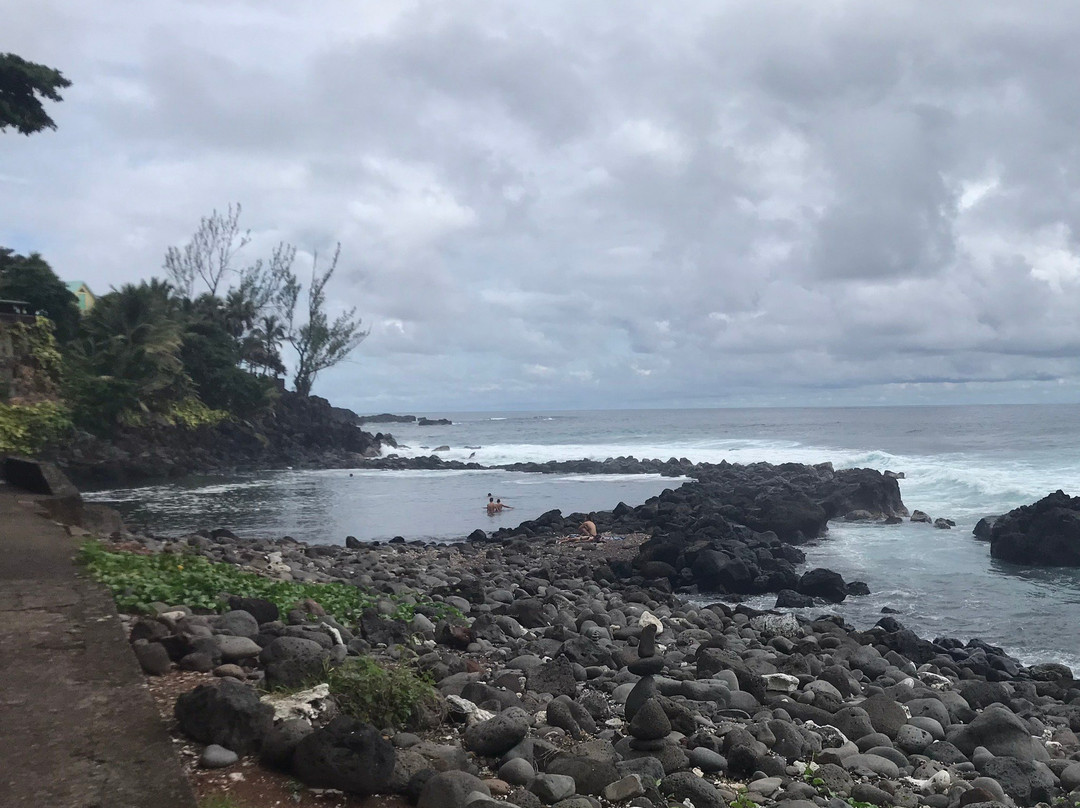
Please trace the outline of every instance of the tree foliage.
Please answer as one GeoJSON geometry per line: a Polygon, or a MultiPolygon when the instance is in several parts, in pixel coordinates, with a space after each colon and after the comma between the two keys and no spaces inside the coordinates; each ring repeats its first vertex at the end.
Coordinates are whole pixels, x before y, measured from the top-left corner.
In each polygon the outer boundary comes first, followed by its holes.
{"type": "MultiPolygon", "coordinates": [[[[324,268],[315,254],[306,291],[293,270],[298,249],[281,242],[267,258],[241,264],[239,252],[251,239],[239,226],[240,205],[204,218],[188,245],[168,249],[164,265],[169,281],[156,279],[125,285],[99,297],[90,312],[80,317],[75,298],[39,255],[22,256],[0,248],[0,295],[28,301],[55,321],[56,331],[67,340],[56,353],[56,365],[62,365],[60,391],[76,425],[106,435],[122,425],[159,424],[198,426],[230,418],[255,422],[266,415],[278,397],[287,368],[280,351],[287,344],[295,350],[295,390],[308,396],[319,373],[343,360],[367,335],[353,308],[330,319],[327,289],[341,258],[340,244],[324,268]]],[[[56,398],[54,382],[50,393],[37,396],[46,400],[56,398]]]]}
{"type": "Polygon", "coordinates": [[[0,375],[0,403],[28,404],[55,399],[61,383],[63,360],[61,352],[54,336],[54,324],[45,317],[39,316],[34,323],[16,323],[3,326],[3,330],[9,341],[12,358],[10,381],[0,375]]]}
{"type": "Polygon", "coordinates": [[[59,341],[65,342],[75,337],[78,332],[80,316],[77,299],[55,273],[41,255],[35,252],[25,256],[16,253],[11,249],[0,247],[0,299],[18,300],[30,303],[36,311],[53,321],[59,341]]]}
{"type": "Polygon", "coordinates": [[[326,312],[326,286],[337,268],[341,250],[339,243],[327,268],[320,275],[317,254],[313,257],[312,278],[308,291],[306,323],[296,324],[295,313],[301,289],[298,284],[290,288],[285,297],[285,308],[288,319],[288,338],[297,355],[297,365],[294,380],[294,390],[303,395],[309,395],[318,373],[339,363],[367,337],[369,332],[361,329],[361,320],[357,318],[355,306],[341,314],[331,323],[326,312]]]}
{"type": "Polygon", "coordinates": [[[47,113],[42,103],[42,98],[57,101],[63,100],[58,90],[69,87],[71,83],[58,70],[27,61],[12,53],[0,54],[0,132],[12,127],[21,134],[28,135],[47,129],[56,129],[56,124],[47,113]]]}
{"type": "Polygon", "coordinates": [[[228,411],[244,419],[258,416],[273,400],[273,384],[264,378],[242,369],[245,323],[243,307],[238,310],[235,301],[224,301],[210,295],[203,295],[194,301],[183,301],[184,329],[180,354],[185,369],[199,397],[208,407],[228,411]]]}
{"type": "Polygon", "coordinates": [[[85,423],[111,425],[123,420],[137,420],[143,415],[166,412],[172,404],[191,394],[191,382],[185,370],[180,353],[183,342],[183,329],[179,306],[168,283],[154,279],[137,285],[129,284],[100,298],[84,321],[83,334],[72,346],[66,375],[70,397],[82,404],[77,413],[85,423]]]}
{"type": "Polygon", "coordinates": [[[196,302],[201,294],[216,299],[224,293],[226,328],[239,343],[239,361],[261,376],[275,376],[287,372],[279,350],[283,344],[289,344],[297,354],[293,388],[302,395],[309,395],[319,372],[339,363],[368,336],[353,308],[330,320],[327,310],[326,288],[337,267],[342,249],[339,243],[327,268],[320,272],[317,253],[313,258],[312,279],[307,291],[307,310],[298,313],[303,287],[293,270],[298,248],[283,242],[277,245],[267,260],[261,258],[241,266],[238,253],[251,242],[250,231],[240,230],[241,205],[237,204],[203,218],[191,240],[182,247],[169,247],[164,266],[171,283],[180,295],[196,302]]]}

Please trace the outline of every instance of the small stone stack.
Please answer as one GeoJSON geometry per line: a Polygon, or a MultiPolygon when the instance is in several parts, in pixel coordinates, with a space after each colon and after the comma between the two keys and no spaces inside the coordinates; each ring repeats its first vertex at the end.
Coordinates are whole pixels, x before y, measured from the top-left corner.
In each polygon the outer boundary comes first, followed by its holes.
{"type": "Polygon", "coordinates": [[[615,749],[626,759],[653,757],[660,761],[665,771],[673,771],[686,766],[686,757],[678,743],[671,738],[672,725],[664,705],[665,698],[659,692],[656,676],[664,670],[665,658],[656,654],[656,636],[662,629],[657,619],[645,621],[637,648],[637,658],[625,666],[628,671],[641,677],[629,694],[624,707],[629,737],[617,742],[615,749]]]}
{"type": "Polygon", "coordinates": [[[659,693],[654,676],[663,670],[664,660],[662,656],[656,656],[656,636],[659,628],[650,621],[643,627],[637,648],[638,658],[627,665],[627,671],[641,677],[628,696],[625,706],[625,719],[632,724],[638,710],[648,701],[659,693]]]}

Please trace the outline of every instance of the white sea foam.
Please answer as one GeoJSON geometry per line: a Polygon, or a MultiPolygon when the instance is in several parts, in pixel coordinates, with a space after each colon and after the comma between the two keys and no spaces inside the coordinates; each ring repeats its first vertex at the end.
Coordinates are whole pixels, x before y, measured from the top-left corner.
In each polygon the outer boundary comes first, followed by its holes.
{"type": "MultiPolygon", "coordinates": [[[[910,507],[953,516],[984,515],[996,508],[1006,510],[1060,488],[1080,493],[1080,464],[1042,463],[1015,460],[1006,464],[982,457],[959,454],[927,456],[896,454],[878,450],[856,450],[801,444],[795,441],[731,439],[630,443],[489,443],[476,450],[453,447],[439,456],[449,460],[472,461],[486,465],[590,459],[595,460],[631,456],[641,459],[687,458],[693,462],[772,463],[832,463],[836,469],[862,467],[905,472],[905,479],[900,483],[903,497],[910,507]]],[[[417,447],[397,451],[404,456],[421,456],[430,452],[417,447]]]]}

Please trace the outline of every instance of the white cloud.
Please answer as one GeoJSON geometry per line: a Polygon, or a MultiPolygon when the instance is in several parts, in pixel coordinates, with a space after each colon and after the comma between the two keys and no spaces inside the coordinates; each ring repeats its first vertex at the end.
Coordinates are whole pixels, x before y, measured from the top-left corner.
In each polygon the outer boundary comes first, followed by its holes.
{"type": "Polygon", "coordinates": [[[1080,384],[1080,192],[1080,154],[1073,145],[1080,106],[1069,83],[1080,67],[1080,10],[1064,0],[1047,0],[1036,15],[1003,0],[955,2],[713,4],[691,0],[678,10],[642,5],[634,13],[560,0],[532,6],[491,0],[371,2],[333,8],[251,0],[217,3],[123,0],[91,7],[70,0],[0,0],[0,48],[61,68],[75,83],[51,108],[60,130],[30,137],[0,135],[0,244],[45,254],[63,276],[85,278],[98,290],[155,274],[167,246],[183,241],[207,212],[239,200],[254,238],[244,255],[264,254],[281,238],[323,255],[341,240],[342,262],[330,292],[337,310],[354,305],[374,330],[350,363],[322,376],[318,391],[362,409],[542,406],[912,400],[1071,396],[1080,384]]]}

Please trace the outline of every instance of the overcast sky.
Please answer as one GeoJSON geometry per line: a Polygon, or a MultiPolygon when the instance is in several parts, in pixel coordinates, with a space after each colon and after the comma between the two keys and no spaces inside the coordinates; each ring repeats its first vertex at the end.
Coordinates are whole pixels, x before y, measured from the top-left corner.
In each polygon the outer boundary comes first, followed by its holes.
{"type": "Polygon", "coordinates": [[[64,279],[83,279],[97,292],[160,273],[166,247],[184,243],[203,215],[239,201],[254,239],[241,256],[252,261],[284,238],[308,253],[342,243],[342,263],[330,291],[334,306],[355,305],[372,332],[349,362],[321,376],[314,391],[362,412],[685,406],[1077,401],[1080,395],[1080,8],[1072,0],[911,2],[773,1],[716,2],[357,2],[0,0],[0,48],[60,69],[74,84],[50,110],[60,129],[34,136],[0,135],[0,245],[42,253],[64,279]]]}

